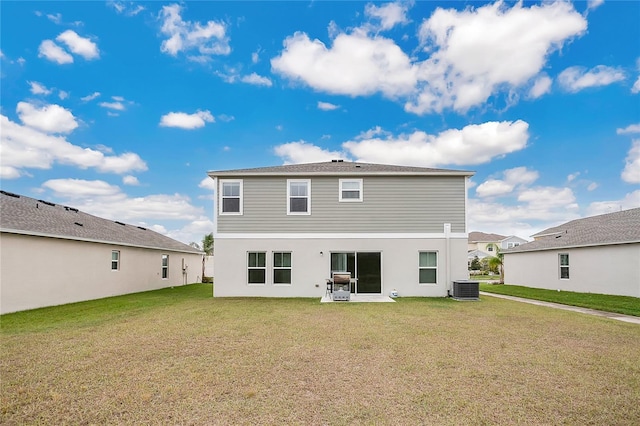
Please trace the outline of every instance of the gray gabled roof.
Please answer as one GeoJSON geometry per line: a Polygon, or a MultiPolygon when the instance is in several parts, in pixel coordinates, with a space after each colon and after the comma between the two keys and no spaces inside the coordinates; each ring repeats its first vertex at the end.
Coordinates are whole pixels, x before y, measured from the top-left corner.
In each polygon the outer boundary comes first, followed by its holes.
{"type": "Polygon", "coordinates": [[[254,168],[216,171],[209,171],[208,175],[212,177],[237,176],[250,176],[255,175],[259,176],[294,175],[302,176],[323,175],[438,175],[448,175],[471,176],[475,173],[470,171],[415,167],[390,165],[350,162],[339,160],[317,163],[295,164],[278,166],[254,168]]]}
{"type": "Polygon", "coordinates": [[[41,236],[149,248],[192,253],[201,253],[199,250],[168,237],[146,228],[105,219],[82,212],[77,209],[3,191],[0,191],[0,231],[10,233],[41,236]]]}
{"type": "Polygon", "coordinates": [[[468,240],[470,242],[499,242],[508,237],[502,235],[490,233],[486,233],[475,231],[469,233],[468,240]]]}
{"type": "Polygon", "coordinates": [[[565,248],[595,246],[631,243],[640,243],[640,208],[628,210],[574,220],[555,227],[549,228],[534,235],[538,239],[504,251],[504,254],[565,248]]]}

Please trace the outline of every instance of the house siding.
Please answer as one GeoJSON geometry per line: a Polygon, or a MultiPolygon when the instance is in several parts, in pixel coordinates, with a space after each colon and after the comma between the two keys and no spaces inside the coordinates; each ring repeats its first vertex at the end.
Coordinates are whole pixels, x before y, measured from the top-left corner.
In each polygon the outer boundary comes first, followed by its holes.
{"type": "MultiPolygon", "coordinates": [[[[297,216],[287,215],[287,179],[292,176],[272,177],[233,177],[225,176],[225,179],[243,179],[243,215],[218,215],[217,220],[217,233],[438,233],[442,232],[443,223],[451,223],[453,233],[465,233],[465,176],[354,176],[342,175],[328,177],[308,176],[295,176],[296,179],[311,179],[311,215],[297,216]],[[363,178],[363,202],[339,202],[339,179],[352,178],[363,178]]],[[[218,198],[221,191],[217,190],[218,198]]]]}
{"type": "Polygon", "coordinates": [[[507,284],[546,289],[640,297],[640,243],[625,244],[589,247],[558,249],[512,253],[505,253],[504,262],[505,280],[507,284]],[[568,253],[570,278],[560,280],[558,258],[560,253],[568,253]]]}
{"type": "Polygon", "coordinates": [[[445,297],[450,289],[452,280],[468,279],[465,247],[467,242],[465,238],[452,238],[448,241],[444,238],[386,238],[328,238],[322,239],[262,238],[258,239],[216,239],[214,297],[252,296],[257,297],[322,297],[326,291],[326,281],[331,275],[331,252],[380,252],[381,258],[382,294],[387,295],[395,289],[400,297],[445,297]],[[273,283],[273,252],[290,252],[292,256],[292,285],[278,285],[273,283]],[[247,284],[247,252],[266,252],[266,284],[252,285],[247,284]],[[419,251],[434,251],[438,253],[437,284],[419,284],[419,251]]]}
{"type": "Polygon", "coordinates": [[[195,253],[187,253],[168,250],[132,247],[114,244],[88,242],[2,232],[0,239],[0,252],[1,282],[0,313],[7,313],[151,290],[200,281],[202,270],[202,255],[195,253]],[[112,250],[120,251],[119,271],[111,271],[111,260],[112,250]],[[162,254],[169,255],[168,278],[162,279],[162,254]],[[182,258],[187,267],[184,275],[182,269],[182,258]]]}

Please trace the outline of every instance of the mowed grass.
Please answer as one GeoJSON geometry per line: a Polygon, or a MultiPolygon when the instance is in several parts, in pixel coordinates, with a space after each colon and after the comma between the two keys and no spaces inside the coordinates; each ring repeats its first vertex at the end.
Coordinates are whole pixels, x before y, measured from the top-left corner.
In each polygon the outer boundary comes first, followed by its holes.
{"type": "Polygon", "coordinates": [[[478,302],[458,302],[448,299],[401,298],[395,303],[346,303],[320,304],[318,299],[213,299],[211,285],[200,284],[128,296],[1,316],[1,424],[328,424],[332,425],[373,424],[557,424],[640,425],[640,327],[634,324],[487,297],[478,302]]]}
{"type": "Polygon", "coordinates": [[[533,288],[513,285],[504,285],[484,284],[480,283],[480,290],[488,292],[532,299],[588,308],[598,310],[618,313],[635,316],[640,316],[640,298],[625,296],[608,295],[592,293],[584,293],[533,288]]]}

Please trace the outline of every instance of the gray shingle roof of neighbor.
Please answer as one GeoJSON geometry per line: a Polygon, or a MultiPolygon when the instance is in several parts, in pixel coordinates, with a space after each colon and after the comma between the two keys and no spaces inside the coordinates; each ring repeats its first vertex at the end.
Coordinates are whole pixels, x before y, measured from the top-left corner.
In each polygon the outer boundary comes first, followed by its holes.
{"type": "Polygon", "coordinates": [[[34,235],[84,241],[88,241],[130,246],[160,249],[183,252],[200,253],[200,251],[190,246],[146,228],[106,219],[91,215],[74,208],[7,192],[1,190],[0,197],[0,231],[5,232],[29,235],[34,235]]]}
{"type": "Polygon", "coordinates": [[[478,232],[479,231],[474,231],[469,233],[468,240],[470,242],[493,242],[500,241],[508,237],[506,237],[498,234],[478,232]]]}
{"type": "Polygon", "coordinates": [[[469,171],[429,168],[352,162],[337,160],[333,160],[327,162],[296,164],[278,166],[254,168],[216,171],[209,171],[208,175],[212,177],[222,176],[275,175],[390,175],[449,175],[472,176],[475,172],[469,171]]]}
{"type": "Polygon", "coordinates": [[[504,251],[504,253],[513,253],[554,249],[617,244],[634,243],[640,242],[640,208],[633,209],[574,220],[555,227],[549,228],[534,235],[538,239],[504,251]]]}

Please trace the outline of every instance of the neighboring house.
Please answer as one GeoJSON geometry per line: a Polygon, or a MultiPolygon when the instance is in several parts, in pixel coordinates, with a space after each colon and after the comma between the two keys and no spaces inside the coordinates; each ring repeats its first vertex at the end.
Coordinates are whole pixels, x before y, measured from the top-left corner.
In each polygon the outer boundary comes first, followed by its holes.
{"type": "Polygon", "coordinates": [[[504,256],[505,270],[505,282],[509,284],[548,289],[640,297],[640,208],[575,220],[556,227],[547,229],[533,236],[535,240],[506,251],[504,256]]]}
{"type": "Polygon", "coordinates": [[[215,180],[216,204],[214,211],[215,273],[214,296],[319,297],[325,293],[327,280],[336,272],[350,272],[355,281],[353,293],[388,294],[395,289],[399,296],[447,296],[454,280],[467,279],[466,255],[467,233],[466,229],[467,181],[473,172],[335,161],[331,162],[209,172],[209,176],[215,180]]]}
{"type": "Polygon", "coordinates": [[[506,237],[500,234],[486,233],[474,231],[469,233],[468,244],[468,262],[471,262],[476,256],[481,260],[486,257],[490,256],[495,257],[498,250],[502,251],[508,249],[518,246],[527,242],[527,240],[513,235],[506,237]]]}
{"type": "Polygon", "coordinates": [[[202,271],[202,254],[198,250],[148,229],[90,215],[73,208],[6,192],[0,190],[0,313],[5,313],[88,300],[185,284],[191,282],[199,282],[202,271]]]}

